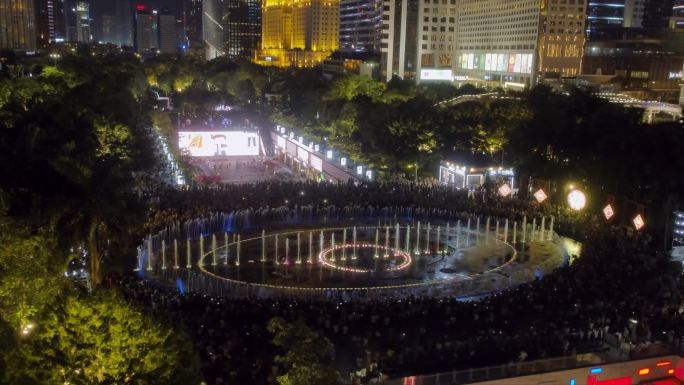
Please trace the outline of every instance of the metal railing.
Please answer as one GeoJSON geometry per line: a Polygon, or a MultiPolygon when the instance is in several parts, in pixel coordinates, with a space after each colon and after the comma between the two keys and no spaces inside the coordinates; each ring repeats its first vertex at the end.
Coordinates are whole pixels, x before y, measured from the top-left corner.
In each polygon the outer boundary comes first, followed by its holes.
{"type": "Polygon", "coordinates": [[[542,373],[575,369],[586,366],[603,365],[624,362],[633,360],[651,358],[670,355],[677,355],[681,356],[684,351],[684,339],[679,339],[670,344],[659,343],[651,345],[653,348],[645,352],[630,351],[626,354],[621,354],[612,349],[602,353],[588,353],[531,361],[514,362],[508,364],[470,369],[466,369],[428,375],[410,376],[390,379],[380,382],[386,385],[403,385],[407,383],[415,385],[460,385],[542,373]]]}

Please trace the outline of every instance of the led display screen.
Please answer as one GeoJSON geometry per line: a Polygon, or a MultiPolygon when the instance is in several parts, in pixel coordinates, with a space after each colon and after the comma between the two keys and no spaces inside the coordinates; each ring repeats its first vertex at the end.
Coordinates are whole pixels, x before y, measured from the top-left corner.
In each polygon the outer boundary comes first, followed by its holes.
{"type": "Polygon", "coordinates": [[[196,157],[223,156],[248,156],[260,154],[261,142],[259,135],[255,132],[235,131],[214,131],[210,132],[202,131],[179,131],[178,136],[180,151],[196,157]]]}

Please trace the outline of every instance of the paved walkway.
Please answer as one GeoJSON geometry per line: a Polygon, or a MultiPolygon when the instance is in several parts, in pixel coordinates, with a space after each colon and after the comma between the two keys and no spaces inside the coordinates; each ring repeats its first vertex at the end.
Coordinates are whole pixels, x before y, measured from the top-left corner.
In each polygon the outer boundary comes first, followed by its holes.
{"type": "Polygon", "coordinates": [[[284,164],[264,157],[252,156],[233,156],[229,157],[196,158],[195,162],[205,175],[219,175],[222,183],[235,184],[250,183],[274,179],[283,180],[294,180],[298,179],[284,164]]]}

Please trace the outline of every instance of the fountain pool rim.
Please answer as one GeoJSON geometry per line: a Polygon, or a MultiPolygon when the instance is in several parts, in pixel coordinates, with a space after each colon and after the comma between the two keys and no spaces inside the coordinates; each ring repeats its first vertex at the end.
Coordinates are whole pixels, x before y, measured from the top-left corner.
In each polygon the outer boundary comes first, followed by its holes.
{"type": "MultiPolygon", "coordinates": [[[[348,226],[344,227],[316,228],[298,231],[293,231],[289,230],[281,232],[277,232],[243,239],[225,244],[202,254],[197,262],[197,267],[201,273],[205,274],[218,280],[248,287],[272,289],[282,291],[314,292],[337,291],[376,291],[417,288],[472,280],[476,278],[490,274],[502,269],[517,261],[518,252],[515,247],[508,242],[499,240],[497,244],[503,245],[512,251],[512,255],[510,259],[502,264],[487,270],[466,276],[454,276],[453,278],[445,280],[433,280],[402,284],[392,285],[368,286],[349,286],[345,287],[327,286],[310,287],[302,286],[280,285],[258,282],[251,282],[225,277],[208,270],[205,266],[210,264],[205,263],[205,259],[212,255],[220,250],[242,243],[258,240],[265,238],[286,235],[295,235],[299,233],[327,231],[337,231],[351,228],[348,226]]],[[[388,226],[358,226],[357,229],[372,228],[382,228],[388,226]]],[[[487,245],[476,245],[462,250],[485,246],[487,245]]],[[[251,258],[251,262],[256,262],[263,263],[263,260],[259,261],[251,258]]],[[[212,235],[224,234],[219,232],[212,235]]],[[[311,260],[306,263],[311,264],[311,260]]],[[[404,229],[407,227],[400,227],[404,229]]]]}

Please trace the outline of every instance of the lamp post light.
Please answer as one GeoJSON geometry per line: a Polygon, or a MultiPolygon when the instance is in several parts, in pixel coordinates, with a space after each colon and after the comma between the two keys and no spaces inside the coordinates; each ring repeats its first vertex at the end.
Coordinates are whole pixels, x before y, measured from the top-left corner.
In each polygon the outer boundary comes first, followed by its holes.
{"type": "Polygon", "coordinates": [[[57,62],[57,61],[61,56],[60,54],[56,53],[52,53],[48,56],[53,59],[54,66],[56,66],[57,62]]]}
{"type": "Polygon", "coordinates": [[[567,200],[569,205],[572,210],[578,211],[582,210],[585,206],[587,201],[586,196],[582,191],[575,189],[568,194],[567,200]]]}

